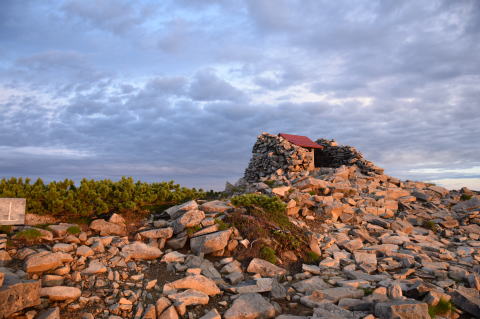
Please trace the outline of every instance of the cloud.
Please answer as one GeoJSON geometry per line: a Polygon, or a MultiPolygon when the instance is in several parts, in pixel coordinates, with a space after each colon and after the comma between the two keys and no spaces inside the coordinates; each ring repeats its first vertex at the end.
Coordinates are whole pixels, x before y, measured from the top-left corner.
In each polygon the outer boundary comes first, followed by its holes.
{"type": "Polygon", "coordinates": [[[402,178],[429,180],[478,179],[475,169],[480,166],[479,88],[480,83],[479,34],[480,5],[474,0],[417,2],[351,1],[284,0],[276,1],[166,1],[161,3],[143,0],[134,5],[125,1],[90,2],[66,0],[54,3],[4,1],[0,6],[0,112],[0,151],[4,155],[0,163],[0,176],[40,176],[46,178],[116,178],[126,174],[150,181],[173,179],[191,186],[222,188],[225,181],[238,179],[247,165],[256,136],[263,131],[274,133],[283,132],[336,139],[339,143],[355,146],[369,159],[386,168],[386,173],[402,178]]]}
{"type": "Polygon", "coordinates": [[[211,70],[204,70],[197,72],[190,86],[189,93],[190,97],[194,100],[201,101],[213,101],[220,100],[239,101],[245,98],[243,92],[233,86],[226,81],[221,79],[211,70]]]}
{"type": "Polygon", "coordinates": [[[91,24],[92,28],[100,28],[114,33],[120,35],[129,31],[137,26],[142,24],[149,15],[153,14],[155,7],[151,5],[137,4],[134,6],[130,3],[126,1],[108,0],[98,0],[94,2],[89,2],[78,0],[71,0],[64,3],[62,8],[71,18],[79,18],[91,24]]]}

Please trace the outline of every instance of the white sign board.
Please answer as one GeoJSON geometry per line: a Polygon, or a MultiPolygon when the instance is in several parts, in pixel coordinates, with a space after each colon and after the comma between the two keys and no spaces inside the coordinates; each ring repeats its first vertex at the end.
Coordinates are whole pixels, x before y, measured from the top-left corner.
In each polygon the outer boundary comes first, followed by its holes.
{"type": "Polygon", "coordinates": [[[25,223],[25,219],[26,199],[24,198],[0,198],[0,225],[22,225],[25,223]]]}

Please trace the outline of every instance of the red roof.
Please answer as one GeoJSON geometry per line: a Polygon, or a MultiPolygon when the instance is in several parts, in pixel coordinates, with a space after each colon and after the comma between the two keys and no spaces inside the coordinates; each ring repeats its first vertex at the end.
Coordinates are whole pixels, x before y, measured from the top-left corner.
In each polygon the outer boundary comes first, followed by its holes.
{"type": "Polygon", "coordinates": [[[309,138],[305,136],[296,135],[281,133],[278,135],[289,141],[289,142],[294,144],[298,146],[310,148],[316,148],[321,149],[324,148],[320,145],[314,142],[309,138]]]}

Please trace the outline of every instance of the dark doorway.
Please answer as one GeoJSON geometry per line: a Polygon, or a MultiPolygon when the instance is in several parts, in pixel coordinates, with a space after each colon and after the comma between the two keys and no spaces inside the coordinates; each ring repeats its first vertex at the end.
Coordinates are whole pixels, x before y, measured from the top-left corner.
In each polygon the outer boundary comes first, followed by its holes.
{"type": "Polygon", "coordinates": [[[328,152],[326,152],[322,149],[314,149],[314,164],[315,168],[326,167],[332,167],[333,161],[334,163],[334,157],[330,156],[328,152]]]}

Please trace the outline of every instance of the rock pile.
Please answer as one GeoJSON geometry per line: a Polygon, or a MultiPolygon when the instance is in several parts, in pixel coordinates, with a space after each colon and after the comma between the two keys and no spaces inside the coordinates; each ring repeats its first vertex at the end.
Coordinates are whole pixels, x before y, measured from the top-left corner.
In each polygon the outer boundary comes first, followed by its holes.
{"type": "Polygon", "coordinates": [[[359,168],[362,173],[366,175],[383,174],[384,170],[381,168],[376,166],[371,162],[365,159],[361,153],[356,148],[349,146],[340,146],[333,140],[319,139],[315,142],[323,147],[323,149],[317,151],[316,165],[320,167],[328,167],[337,168],[343,166],[352,166],[354,165],[359,168]]]}
{"type": "MultiPolygon", "coordinates": [[[[292,177],[287,183],[274,184],[254,183],[256,190],[269,196],[279,196],[287,205],[288,220],[303,230],[309,243],[303,249],[308,258],[293,256],[298,261],[292,265],[277,257],[277,264],[258,258],[245,258],[237,252],[254,246],[235,226],[221,222],[225,217],[241,212],[242,208],[233,208],[229,200],[191,201],[172,207],[133,226],[114,213],[109,220],[97,219],[77,233],[70,230],[77,225],[59,223],[46,229],[36,228],[41,235],[41,242],[26,246],[16,240],[16,235],[0,235],[0,253],[4,267],[0,268],[0,318],[79,318],[198,319],[253,319],[257,318],[300,319],[346,319],[431,318],[434,313],[439,318],[478,318],[480,313],[480,193],[469,190],[451,191],[431,184],[399,180],[374,170],[375,174],[365,174],[356,164],[347,166],[321,168],[308,173],[291,173],[275,176],[292,177]]],[[[263,140],[278,146],[279,137],[263,134],[263,140]]]]}
{"type": "Polygon", "coordinates": [[[309,151],[301,147],[295,145],[280,136],[262,133],[257,139],[252,151],[253,155],[246,170],[244,179],[250,183],[269,180],[280,180],[287,183],[289,179],[292,179],[306,171],[313,161],[313,156],[309,151]]]}
{"type": "Polygon", "coordinates": [[[374,165],[373,163],[363,158],[362,154],[353,147],[349,146],[338,146],[333,140],[319,139],[315,142],[323,147],[323,149],[315,149],[315,155],[310,151],[304,148],[291,143],[283,137],[266,133],[262,133],[257,139],[252,151],[253,155],[245,172],[243,180],[248,183],[253,183],[269,181],[274,181],[284,184],[289,185],[291,181],[299,177],[307,175],[313,166],[319,168],[324,167],[337,168],[341,166],[354,166],[358,168],[362,174],[368,175],[383,174],[383,169],[374,165]]]}

